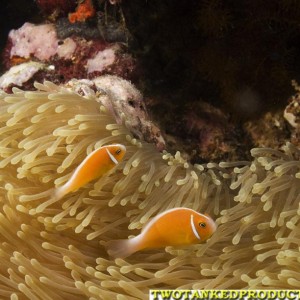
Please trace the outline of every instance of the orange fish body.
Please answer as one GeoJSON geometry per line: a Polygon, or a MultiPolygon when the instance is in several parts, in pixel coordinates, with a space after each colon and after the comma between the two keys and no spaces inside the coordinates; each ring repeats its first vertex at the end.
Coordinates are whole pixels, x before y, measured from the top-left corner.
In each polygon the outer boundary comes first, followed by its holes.
{"type": "Polygon", "coordinates": [[[78,189],[86,184],[91,181],[103,175],[108,172],[120,162],[123,158],[126,152],[125,146],[118,144],[111,145],[107,145],[95,150],[87,156],[77,168],[74,172],[70,179],[64,185],[60,187],[55,190],[55,198],[58,199],[62,198],[65,195],[78,189]]]}
{"type": "Polygon", "coordinates": [[[206,241],[216,230],[216,224],[209,216],[201,214],[189,208],[176,208],[165,211],[154,218],[143,228],[140,235],[128,240],[117,240],[108,242],[107,246],[108,252],[111,256],[124,258],[139,250],[164,247],[169,246],[180,246],[198,243],[206,241]]]}

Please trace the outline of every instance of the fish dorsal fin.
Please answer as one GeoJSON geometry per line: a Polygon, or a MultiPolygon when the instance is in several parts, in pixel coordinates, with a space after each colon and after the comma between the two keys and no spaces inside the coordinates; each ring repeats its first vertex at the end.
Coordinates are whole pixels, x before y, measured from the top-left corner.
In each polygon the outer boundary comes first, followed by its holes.
{"type": "Polygon", "coordinates": [[[197,239],[201,240],[201,238],[196,229],[195,226],[193,218],[194,218],[193,214],[191,214],[190,222],[192,230],[194,234],[197,239]]]}
{"type": "Polygon", "coordinates": [[[105,149],[107,152],[110,158],[114,163],[116,166],[118,163],[118,162],[116,158],[112,155],[108,148],[105,148],[105,149]]]}

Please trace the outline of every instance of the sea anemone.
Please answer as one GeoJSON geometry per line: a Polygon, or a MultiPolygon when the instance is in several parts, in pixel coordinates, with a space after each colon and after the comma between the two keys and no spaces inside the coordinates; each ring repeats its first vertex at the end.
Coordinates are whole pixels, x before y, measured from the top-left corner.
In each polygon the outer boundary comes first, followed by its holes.
{"type": "Polygon", "coordinates": [[[166,152],[159,153],[154,145],[133,138],[124,124],[118,124],[98,101],[97,95],[81,96],[65,86],[58,86],[50,82],[35,85],[37,91],[24,91],[14,88],[12,94],[0,93],[0,149],[1,163],[0,184],[1,202],[0,215],[1,255],[0,278],[0,298],[5,299],[147,299],[149,288],[290,288],[299,287],[300,201],[300,151],[290,143],[280,151],[264,148],[256,148],[251,151],[253,161],[226,162],[191,165],[177,152],[174,156],[166,152]],[[209,213],[219,224],[217,231],[207,243],[178,249],[170,247],[139,252],[125,259],[111,260],[105,249],[106,242],[116,238],[125,238],[138,234],[140,229],[150,218],[167,209],[182,206],[209,213]],[[121,143],[127,146],[127,154],[114,173],[106,175],[58,201],[49,201],[52,188],[66,182],[75,168],[88,153],[104,144],[121,143]]]}

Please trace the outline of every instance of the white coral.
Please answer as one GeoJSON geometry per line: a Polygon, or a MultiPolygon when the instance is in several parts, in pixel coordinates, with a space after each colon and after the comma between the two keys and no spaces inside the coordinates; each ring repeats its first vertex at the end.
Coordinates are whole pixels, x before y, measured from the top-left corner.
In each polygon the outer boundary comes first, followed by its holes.
{"type": "Polygon", "coordinates": [[[72,79],[66,84],[67,88],[78,93],[87,99],[95,96],[95,90],[98,95],[97,99],[111,114],[119,125],[124,124],[132,134],[142,140],[155,144],[160,151],[165,149],[165,142],[158,127],[151,121],[144,103],[142,93],[129,81],[114,75],[104,75],[91,80],[81,79],[82,80],[72,79]]]}
{"type": "Polygon", "coordinates": [[[22,86],[22,84],[26,82],[31,78],[40,70],[46,67],[45,66],[45,65],[41,63],[31,61],[14,66],[11,68],[5,73],[0,77],[0,88],[4,89],[8,88],[11,85],[15,85],[22,86]]]}

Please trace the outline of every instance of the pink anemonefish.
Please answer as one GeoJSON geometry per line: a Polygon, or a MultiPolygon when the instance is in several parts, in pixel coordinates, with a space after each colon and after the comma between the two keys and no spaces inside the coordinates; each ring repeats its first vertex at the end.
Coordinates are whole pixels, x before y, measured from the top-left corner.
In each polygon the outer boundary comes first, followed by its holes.
{"type": "Polygon", "coordinates": [[[213,220],[208,216],[197,212],[188,208],[175,208],[166,211],[156,216],[144,227],[139,235],[131,239],[123,240],[116,240],[110,241],[105,245],[110,256],[117,258],[124,258],[140,250],[153,248],[157,248],[169,246],[182,246],[206,241],[215,231],[217,226],[213,220]]]}
{"type": "Polygon", "coordinates": [[[86,184],[91,181],[103,175],[108,172],[122,160],[126,152],[126,146],[119,144],[113,144],[104,146],[95,150],[86,157],[76,169],[70,179],[62,186],[58,188],[54,191],[54,196],[56,200],[60,199],[65,195],[78,189],[86,184]]]}

